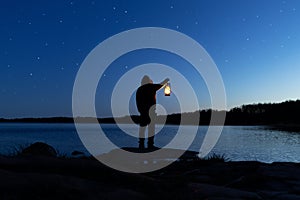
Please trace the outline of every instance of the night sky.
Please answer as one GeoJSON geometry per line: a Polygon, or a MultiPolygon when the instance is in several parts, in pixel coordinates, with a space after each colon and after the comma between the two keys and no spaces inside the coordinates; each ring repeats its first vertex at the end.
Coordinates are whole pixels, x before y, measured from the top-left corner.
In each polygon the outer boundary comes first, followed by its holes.
{"type": "MultiPolygon", "coordinates": [[[[213,0],[201,1],[197,0],[183,1],[170,0],[132,1],[100,1],[76,0],[72,1],[56,0],[50,1],[12,0],[1,2],[0,11],[0,75],[0,95],[1,99],[0,110],[0,118],[64,116],[72,116],[72,93],[74,81],[81,64],[90,51],[105,39],[125,30],[141,27],[162,27],[177,30],[191,37],[201,44],[214,60],[222,76],[227,94],[228,109],[243,104],[265,102],[277,102],[300,98],[300,1],[253,0],[242,1],[238,0],[213,0]]],[[[186,75],[193,85],[199,99],[199,105],[201,109],[210,107],[209,98],[204,84],[198,84],[201,80],[194,77],[192,72],[185,62],[165,52],[155,51],[146,51],[133,53],[116,61],[102,78],[96,97],[99,116],[110,116],[109,101],[100,97],[110,95],[112,86],[121,75],[136,65],[151,62],[165,63],[176,68],[186,75]]],[[[163,98],[163,94],[158,94],[158,101],[165,103],[169,101],[176,105],[175,100],[163,98]]],[[[168,112],[176,112],[176,108],[169,107],[168,112]]],[[[153,77],[155,82],[163,80],[157,80],[153,77]]]]}

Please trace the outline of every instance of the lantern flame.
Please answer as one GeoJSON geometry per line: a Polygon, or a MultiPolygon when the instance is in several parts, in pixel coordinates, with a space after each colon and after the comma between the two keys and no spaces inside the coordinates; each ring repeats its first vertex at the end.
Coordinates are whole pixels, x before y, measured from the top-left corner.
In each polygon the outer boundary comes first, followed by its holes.
{"type": "Polygon", "coordinates": [[[169,84],[165,86],[164,92],[165,96],[170,96],[171,93],[171,89],[169,84]]]}

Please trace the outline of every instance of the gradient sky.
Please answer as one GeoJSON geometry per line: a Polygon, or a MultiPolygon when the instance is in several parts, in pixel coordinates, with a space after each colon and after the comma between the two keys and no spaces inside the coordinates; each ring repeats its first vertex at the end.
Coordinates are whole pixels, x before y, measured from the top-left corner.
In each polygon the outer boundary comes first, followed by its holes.
{"type": "MultiPolygon", "coordinates": [[[[300,98],[300,1],[296,0],[277,1],[273,0],[218,0],[212,0],[202,1],[198,0],[182,1],[171,0],[165,1],[158,0],[144,1],[98,1],[78,0],[70,1],[56,0],[50,1],[13,0],[1,2],[0,10],[0,77],[0,116],[5,118],[26,117],[72,116],[72,91],[75,78],[81,64],[90,51],[101,42],[110,36],[129,29],[148,26],[161,27],[177,30],[191,37],[200,43],[215,61],[223,78],[227,95],[228,109],[243,104],[263,102],[277,102],[300,98]]],[[[102,80],[104,85],[113,85],[122,74],[136,65],[151,62],[157,62],[176,67],[195,85],[201,78],[196,81],[192,70],[186,70],[188,64],[172,55],[158,51],[144,51],[116,60],[102,80]]],[[[110,116],[108,99],[100,99],[110,95],[112,87],[106,86],[101,90],[101,82],[96,98],[98,104],[99,116],[110,116]]],[[[210,104],[205,85],[201,84],[195,87],[199,101],[200,108],[208,108],[210,104]]],[[[167,101],[160,93],[157,98],[165,103],[170,100],[175,105],[173,97],[167,101]]],[[[177,111],[169,107],[168,112],[177,111]]]]}

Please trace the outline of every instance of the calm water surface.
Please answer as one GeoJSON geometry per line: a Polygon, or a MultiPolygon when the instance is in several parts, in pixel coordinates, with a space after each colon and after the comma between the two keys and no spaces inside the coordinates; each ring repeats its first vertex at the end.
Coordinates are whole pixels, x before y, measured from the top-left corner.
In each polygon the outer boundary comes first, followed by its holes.
{"type": "MultiPolygon", "coordinates": [[[[295,133],[280,131],[268,130],[261,126],[225,126],[217,143],[211,153],[223,154],[229,159],[233,161],[248,160],[254,160],[266,162],[282,161],[291,162],[300,162],[300,133],[295,133]]],[[[73,124],[20,123],[0,123],[0,153],[8,155],[14,152],[14,148],[20,146],[25,146],[38,141],[44,142],[49,144],[56,148],[60,154],[65,154],[70,155],[72,151],[76,150],[89,153],[82,143],[73,124]]],[[[134,125],[122,125],[121,130],[117,125],[111,124],[102,124],[101,127],[105,134],[114,144],[120,147],[129,146],[137,147],[137,139],[133,136],[137,136],[138,130],[138,126],[134,125]],[[124,133],[129,132],[131,135],[124,133]]],[[[157,126],[156,146],[162,147],[168,144],[177,133],[178,126],[166,125],[165,127],[157,126]]],[[[189,148],[190,150],[199,151],[208,126],[200,126],[193,142],[189,148]]],[[[87,136],[98,134],[97,129],[98,125],[84,124],[87,136]]],[[[98,145],[96,148],[99,153],[105,153],[107,149],[104,145],[100,147],[98,145]]],[[[196,128],[193,126],[185,126],[184,131],[189,135],[191,129],[196,128]]]]}

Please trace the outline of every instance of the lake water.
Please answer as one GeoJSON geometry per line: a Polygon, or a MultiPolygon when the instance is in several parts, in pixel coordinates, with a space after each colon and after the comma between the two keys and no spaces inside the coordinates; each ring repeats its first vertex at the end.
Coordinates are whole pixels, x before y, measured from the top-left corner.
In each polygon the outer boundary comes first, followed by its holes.
{"type": "MultiPolygon", "coordinates": [[[[222,154],[231,161],[252,160],[267,162],[273,162],[277,161],[284,162],[300,162],[300,133],[295,133],[280,131],[269,130],[261,126],[225,126],[219,139],[216,145],[213,149],[211,153],[222,154]]],[[[60,154],[65,154],[70,155],[73,150],[81,151],[87,154],[89,153],[82,143],[78,135],[74,124],[19,123],[0,123],[0,153],[7,155],[13,153],[15,147],[25,146],[38,141],[47,143],[57,149],[60,154]]],[[[111,124],[102,124],[101,127],[106,136],[116,145],[120,147],[130,146],[137,147],[137,138],[132,137],[138,133],[138,126],[134,125],[122,125],[122,131],[117,125],[111,124]],[[133,136],[124,133],[129,131],[133,136]]],[[[167,145],[177,133],[178,126],[166,125],[165,127],[157,126],[157,134],[155,140],[155,146],[162,147],[167,145]]],[[[199,151],[208,127],[206,126],[200,126],[198,130],[195,138],[188,150],[199,151]]],[[[94,140],[88,135],[98,135],[97,128],[99,125],[84,124],[87,136],[94,140]]],[[[104,146],[97,146],[98,151],[105,153],[108,149],[104,146]]],[[[194,129],[194,126],[184,126],[188,138],[189,130],[194,129]]]]}

